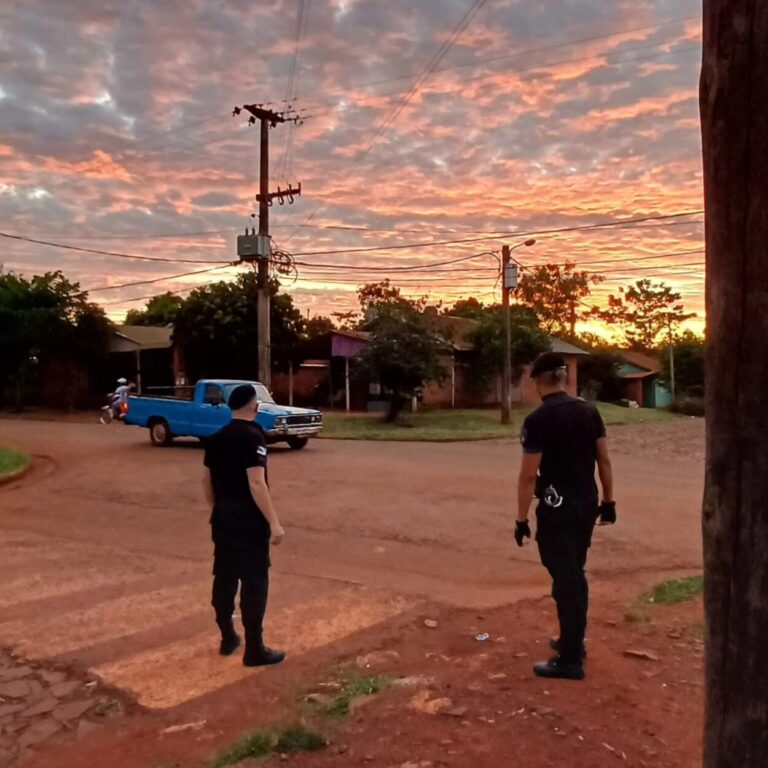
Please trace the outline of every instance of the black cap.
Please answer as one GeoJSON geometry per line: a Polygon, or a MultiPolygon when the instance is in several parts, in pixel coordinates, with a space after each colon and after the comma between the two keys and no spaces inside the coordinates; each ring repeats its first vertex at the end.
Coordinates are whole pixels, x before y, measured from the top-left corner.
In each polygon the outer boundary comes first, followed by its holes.
{"type": "Polygon", "coordinates": [[[257,394],[256,390],[251,384],[243,384],[235,387],[232,391],[228,400],[228,404],[231,410],[236,411],[248,405],[256,398],[257,394]]]}
{"type": "Polygon", "coordinates": [[[557,370],[567,368],[565,359],[561,354],[553,352],[546,352],[539,355],[534,362],[531,370],[530,377],[535,378],[544,373],[552,372],[557,370]]]}

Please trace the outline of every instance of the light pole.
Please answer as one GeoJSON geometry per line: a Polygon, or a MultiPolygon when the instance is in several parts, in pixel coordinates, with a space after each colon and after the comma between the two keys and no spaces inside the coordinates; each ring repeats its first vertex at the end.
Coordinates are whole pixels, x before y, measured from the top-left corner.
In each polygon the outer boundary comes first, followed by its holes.
{"type": "Polygon", "coordinates": [[[504,328],[504,355],[502,377],[502,398],[501,421],[504,425],[510,424],[511,392],[511,335],[510,312],[510,291],[517,288],[518,273],[516,263],[512,263],[511,252],[521,247],[531,247],[536,243],[536,239],[530,239],[512,246],[504,245],[502,249],[502,301],[504,328]]]}

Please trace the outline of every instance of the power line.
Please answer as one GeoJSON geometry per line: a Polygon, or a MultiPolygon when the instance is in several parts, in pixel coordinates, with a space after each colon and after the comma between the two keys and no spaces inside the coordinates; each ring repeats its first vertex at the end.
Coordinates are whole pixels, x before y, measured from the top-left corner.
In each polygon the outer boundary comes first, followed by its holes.
{"type": "MultiPolygon", "coordinates": [[[[433,73],[440,73],[468,67],[479,66],[499,61],[531,56],[537,54],[582,44],[600,41],[636,32],[651,31],[681,22],[698,18],[698,16],[681,17],[657,24],[620,30],[611,33],[566,41],[560,43],[515,51],[511,53],[448,66],[435,69],[433,73]]],[[[338,91],[330,95],[343,97],[353,88],[363,88],[409,78],[416,74],[407,75],[362,83],[353,83],[344,91],[338,91]]],[[[640,47],[638,46],[622,50],[611,50],[589,56],[589,59],[596,58],[617,53],[622,53],[659,47],[665,43],[654,43],[640,47]]],[[[317,102],[310,102],[306,108],[336,104],[335,100],[325,100],[317,102]]],[[[545,67],[560,63],[571,63],[572,59],[529,67],[531,70],[545,67]]],[[[371,99],[401,94],[408,91],[399,91],[386,94],[372,94],[371,99]]],[[[495,71],[491,76],[504,73],[495,71]]]]}
{"type": "MultiPolygon", "coordinates": [[[[316,224],[293,224],[286,223],[273,225],[275,228],[288,227],[335,230],[368,233],[399,234],[420,234],[424,235],[439,234],[493,234],[515,235],[519,233],[496,229],[492,230],[474,229],[469,228],[461,229],[440,227],[433,229],[412,229],[400,228],[396,229],[376,228],[352,225],[316,224]]],[[[636,229],[653,228],[660,226],[682,226],[696,224],[704,224],[703,220],[687,222],[670,222],[666,224],[650,224],[646,226],[637,226],[636,229]]]]}
{"type": "MultiPolygon", "coordinates": [[[[380,125],[372,138],[363,150],[359,152],[351,164],[343,174],[340,183],[344,182],[364,160],[369,154],[375,145],[397,118],[426,80],[439,65],[458,39],[488,0],[473,0],[472,4],[447,38],[429,60],[421,73],[388,116],[380,125]]],[[[323,204],[309,215],[305,223],[311,222],[318,213],[327,205],[323,204]]],[[[288,237],[290,242],[295,232],[288,237]]]]}
{"type": "MultiPolygon", "coordinates": [[[[307,30],[311,5],[311,0],[298,0],[297,8],[296,37],[295,47],[290,69],[285,101],[289,106],[298,99],[298,93],[297,76],[300,71],[300,54],[302,39],[307,30]]],[[[278,180],[288,181],[287,176],[292,170],[294,124],[290,122],[285,133],[282,154],[278,161],[278,180]]]]}
{"type": "Polygon", "coordinates": [[[115,300],[107,302],[100,302],[101,306],[111,306],[120,305],[137,302],[138,301],[149,301],[153,299],[168,295],[180,295],[187,292],[195,290],[201,286],[191,286],[186,288],[178,289],[174,291],[166,291],[162,293],[124,299],[115,300]]]}
{"type": "Polygon", "coordinates": [[[396,272],[424,270],[430,267],[439,267],[469,261],[482,256],[494,254],[491,252],[482,252],[454,259],[438,262],[434,262],[424,265],[390,266],[370,265],[365,266],[360,265],[327,264],[303,262],[294,259],[294,264],[308,268],[316,267],[334,269],[339,269],[347,271],[375,271],[396,272]]]}
{"type": "Polygon", "coordinates": [[[134,146],[153,142],[160,138],[187,130],[205,124],[218,120],[218,116],[211,116],[195,121],[186,123],[180,126],[159,132],[143,139],[137,139],[132,142],[131,147],[123,151],[131,151],[134,146]]]}
{"type": "Polygon", "coordinates": [[[602,270],[599,274],[611,274],[620,273],[625,274],[643,271],[654,271],[664,273],[670,269],[689,267],[698,267],[703,268],[704,265],[700,262],[687,262],[689,263],[677,264],[673,264],[662,266],[647,266],[632,268],[634,267],[626,267],[614,270],[602,270]]]}
{"type": "MultiPolygon", "coordinates": [[[[303,228],[346,231],[376,234],[411,234],[432,235],[440,234],[497,235],[516,236],[520,233],[499,229],[461,229],[440,227],[433,229],[414,229],[400,228],[396,229],[376,228],[352,225],[316,224],[298,224],[278,223],[271,226],[275,228],[303,228]]],[[[76,241],[141,240],[202,238],[243,232],[241,226],[216,229],[138,234],[120,234],[110,233],[79,235],[60,233],[58,237],[76,241]]],[[[648,229],[667,226],[686,226],[704,224],[703,219],[694,221],[671,221],[634,226],[633,229],[648,229]]],[[[22,235],[26,237],[34,237],[34,235],[22,235]]]]}
{"type": "MultiPolygon", "coordinates": [[[[611,56],[657,48],[659,43],[626,49],[620,52],[608,51],[597,54],[567,59],[562,59],[538,65],[534,65],[503,71],[487,73],[480,75],[459,80],[460,83],[473,83],[503,76],[507,74],[522,74],[566,64],[582,63],[611,56]]],[[[652,61],[661,58],[695,52],[700,53],[702,47],[696,46],[669,51],[661,51],[655,54],[643,56],[636,56],[613,62],[606,62],[606,66],[615,66],[638,62],[652,61]]],[[[350,101],[350,105],[355,106],[365,105],[369,102],[392,101],[401,95],[404,91],[395,91],[389,93],[366,97],[350,101]]],[[[432,95],[441,96],[462,93],[469,89],[466,84],[461,86],[432,91],[432,95]]],[[[525,76],[525,80],[538,79],[534,76],[525,76]]],[[[337,102],[328,106],[339,106],[337,102]]]]}
{"type": "Polygon", "coordinates": [[[115,252],[86,248],[32,238],[0,232],[0,236],[5,238],[73,251],[128,259],[159,262],[174,263],[215,264],[228,264],[231,262],[219,260],[210,260],[182,259],[162,257],[154,257],[115,252]]]}
{"type": "MultiPolygon", "coordinates": [[[[585,261],[569,260],[564,263],[555,265],[563,267],[567,265],[578,267],[590,265],[611,264],[634,261],[644,261],[661,258],[669,258],[677,256],[705,253],[703,249],[694,249],[668,253],[662,253],[644,256],[615,259],[595,260],[585,261]]],[[[527,268],[533,268],[541,266],[547,266],[549,263],[543,262],[535,264],[527,264],[527,268]]]]}
{"type": "MultiPolygon", "coordinates": [[[[174,239],[201,238],[227,233],[242,232],[242,227],[205,230],[190,232],[159,233],[147,234],[120,235],[116,234],[90,235],[81,235],[59,234],[58,236],[69,240],[82,241],[134,240],[174,239]]],[[[31,237],[29,234],[24,237],[31,237]]]]}
{"type": "Polygon", "coordinates": [[[552,229],[515,232],[471,238],[421,242],[406,244],[375,246],[345,249],[337,249],[325,251],[317,251],[297,252],[295,256],[307,256],[332,255],[421,248],[442,245],[451,245],[478,242],[508,238],[515,238],[531,236],[537,236],[624,226],[647,221],[657,221],[701,214],[704,210],[696,210],[687,212],[643,217],[615,222],[608,222],[600,224],[582,225],[552,229]]]}
{"type": "MultiPolygon", "coordinates": [[[[505,55],[464,64],[453,67],[444,67],[434,71],[442,72],[467,66],[475,66],[504,59],[527,57],[548,51],[620,36],[624,32],[618,32],[608,35],[604,35],[561,43],[554,45],[528,49],[505,55]]],[[[561,59],[541,64],[530,65],[521,69],[515,68],[511,72],[529,72],[555,66],[559,64],[568,64],[616,55],[648,50],[660,47],[668,43],[648,43],[623,49],[615,48],[586,56],[581,56],[577,58],[561,59]]],[[[375,94],[351,101],[352,104],[359,104],[384,98],[392,97],[408,92],[405,90],[375,94]]],[[[458,79],[458,82],[471,82],[501,75],[510,70],[501,70],[494,72],[487,72],[483,74],[458,79]]],[[[333,106],[338,104],[337,99],[328,99],[324,101],[313,102],[307,105],[305,109],[314,109],[325,106],[333,106]]],[[[337,91],[335,96],[343,98],[348,92],[348,88],[346,91],[337,91]]],[[[674,54],[676,51],[668,51],[664,54],[674,54]]],[[[390,82],[382,79],[381,83],[390,82]]],[[[355,88],[354,84],[349,88],[355,88]]]]}
{"type": "Polygon", "coordinates": [[[236,262],[231,264],[214,267],[201,270],[198,270],[155,278],[130,282],[116,285],[108,285],[84,289],[84,292],[89,293],[100,292],[125,288],[177,279],[184,277],[201,274],[223,269],[227,266],[237,266],[236,262]]]}
{"type": "MultiPolygon", "coordinates": [[[[581,44],[595,42],[637,32],[653,31],[682,22],[700,18],[699,14],[671,19],[651,25],[623,29],[600,35],[577,39],[541,47],[522,50],[478,60],[463,62],[436,69],[435,73],[470,67],[523,56],[528,56],[536,53],[545,52],[581,44]]],[[[359,84],[351,83],[350,88],[387,83],[411,77],[414,73],[407,75],[359,84]]]]}
{"type": "MultiPolygon", "coordinates": [[[[473,83],[484,80],[495,78],[508,74],[522,74],[550,68],[564,64],[581,63],[623,54],[632,53],[658,48],[661,44],[655,43],[626,49],[619,51],[606,51],[596,54],[552,61],[544,64],[532,65],[458,79],[458,83],[473,83]]],[[[628,58],[614,62],[606,62],[611,66],[637,62],[650,61],[658,58],[692,52],[700,52],[700,46],[677,49],[672,51],[665,50],[652,55],[628,58]]],[[[405,91],[394,91],[387,93],[373,95],[352,100],[348,103],[354,106],[385,100],[394,100],[405,91]]],[[[456,87],[433,91],[437,96],[460,93],[468,89],[464,84],[456,87]]],[[[328,101],[326,106],[339,106],[337,102],[328,101]]],[[[526,79],[535,79],[528,76],[526,79]]]]}

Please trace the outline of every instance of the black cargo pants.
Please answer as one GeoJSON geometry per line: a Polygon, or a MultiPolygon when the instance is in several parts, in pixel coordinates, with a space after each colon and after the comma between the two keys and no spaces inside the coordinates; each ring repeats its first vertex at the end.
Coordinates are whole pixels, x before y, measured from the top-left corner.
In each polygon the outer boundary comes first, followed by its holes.
{"type": "Polygon", "coordinates": [[[537,512],[537,529],[536,538],[542,563],[548,571],[552,579],[552,596],[556,604],[560,630],[560,655],[564,663],[581,663],[587,622],[589,591],[585,570],[586,561],[595,521],[594,513],[582,514],[582,510],[552,509],[540,506],[537,512]]]}
{"type": "Polygon", "coordinates": [[[260,645],[262,641],[263,622],[267,605],[269,586],[269,565],[262,558],[253,556],[248,550],[234,550],[217,544],[214,559],[212,601],[217,623],[223,631],[230,627],[235,606],[235,601],[239,585],[241,620],[246,633],[246,640],[249,645],[255,643],[260,645]]]}

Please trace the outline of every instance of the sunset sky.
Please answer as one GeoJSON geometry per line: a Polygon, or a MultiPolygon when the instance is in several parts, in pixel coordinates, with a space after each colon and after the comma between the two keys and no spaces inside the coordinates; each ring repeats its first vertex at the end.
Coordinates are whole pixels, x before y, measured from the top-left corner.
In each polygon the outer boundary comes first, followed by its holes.
{"type": "Polygon", "coordinates": [[[663,280],[681,290],[687,309],[703,313],[703,221],[697,87],[702,33],[698,0],[236,0],[5,0],[0,7],[0,232],[86,248],[179,261],[151,261],[92,254],[1,238],[0,264],[26,275],[62,268],[118,321],[143,298],[167,290],[182,291],[245,269],[218,263],[236,260],[235,239],[254,211],[258,174],[258,130],[231,113],[235,104],[269,102],[284,110],[286,98],[307,118],[303,125],[271,131],[273,185],[301,182],[304,194],[293,205],[271,208],[274,242],[302,262],[297,283],[285,285],[303,311],[323,313],[354,308],[356,285],[388,276],[410,294],[451,302],[471,295],[498,301],[495,260],[490,255],[439,268],[426,266],[518,243],[527,233],[649,218],[634,225],[536,235],[537,244],[516,253],[524,264],[575,262],[606,275],[593,300],[600,305],[610,291],[639,277],[663,280]],[[216,267],[217,271],[121,288],[104,288],[216,267]],[[454,41],[451,35],[469,10],[468,26],[454,41]]]}

